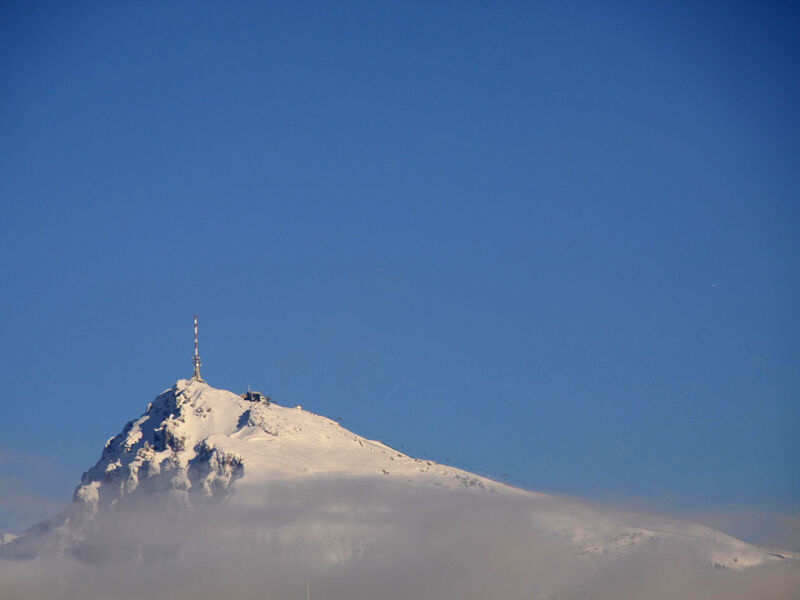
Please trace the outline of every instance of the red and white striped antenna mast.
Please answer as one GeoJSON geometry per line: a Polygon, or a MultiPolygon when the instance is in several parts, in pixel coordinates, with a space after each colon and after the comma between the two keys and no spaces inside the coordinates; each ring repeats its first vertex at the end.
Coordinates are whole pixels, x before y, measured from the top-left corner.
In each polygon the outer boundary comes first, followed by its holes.
{"type": "Polygon", "coordinates": [[[201,359],[198,353],[198,331],[197,316],[195,313],[194,318],[194,344],[193,367],[193,373],[191,380],[202,382],[204,381],[200,374],[201,359]]]}

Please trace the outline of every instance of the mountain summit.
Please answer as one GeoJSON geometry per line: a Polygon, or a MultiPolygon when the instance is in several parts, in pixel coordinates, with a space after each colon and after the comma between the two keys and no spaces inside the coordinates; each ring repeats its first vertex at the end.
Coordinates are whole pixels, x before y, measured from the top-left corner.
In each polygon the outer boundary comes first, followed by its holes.
{"type": "Polygon", "coordinates": [[[412,458],[381,443],[358,436],[329,419],[305,411],[299,406],[285,408],[258,394],[239,395],[209,386],[205,381],[194,379],[181,379],[154,399],[139,418],[128,422],[119,434],[108,440],[97,463],[83,474],[70,506],[61,514],[32,528],[3,549],[3,553],[33,556],[43,548],[67,551],[86,540],[99,523],[132,506],[154,505],[172,512],[245,501],[251,491],[294,482],[350,480],[377,478],[415,486],[427,486],[438,489],[476,489],[487,493],[528,494],[512,487],[431,461],[412,458]]]}
{"type": "Polygon", "coordinates": [[[84,474],[75,494],[75,501],[91,511],[112,507],[127,496],[156,490],[166,493],[172,507],[188,507],[211,500],[224,501],[236,490],[277,481],[317,477],[386,477],[416,485],[428,485],[452,488],[476,488],[488,491],[514,493],[514,488],[453,468],[409,457],[379,442],[368,440],[345,429],[330,419],[307,412],[299,406],[289,408],[277,405],[265,397],[252,394],[240,396],[228,391],[216,389],[201,381],[182,379],[154,399],[141,417],[126,424],[121,433],[108,440],[98,463],[84,474]]]}
{"type": "Polygon", "coordinates": [[[70,556],[91,564],[122,560],[148,563],[200,551],[227,555],[268,556],[273,566],[289,559],[307,572],[328,573],[334,568],[374,570],[379,556],[386,564],[416,555],[424,564],[479,571],[502,555],[498,568],[518,563],[520,581],[533,577],[525,590],[537,585],[543,598],[563,587],[563,573],[591,573],[635,559],[659,565],[678,560],[694,567],[737,570],[794,557],[787,553],[765,551],[708,528],[670,518],[616,511],[566,498],[518,489],[459,469],[408,456],[381,443],[358,436],[329,419],[295,407],[280,406],[257,394],[239,395],[212,387],[201,379],[179,380],[155,398],[140,417],[127,423],[119,434],[109,439],[98,462],[84,474],[70,505],[60,514],[36,526],[0,548],[0,557],[70,556]]]}

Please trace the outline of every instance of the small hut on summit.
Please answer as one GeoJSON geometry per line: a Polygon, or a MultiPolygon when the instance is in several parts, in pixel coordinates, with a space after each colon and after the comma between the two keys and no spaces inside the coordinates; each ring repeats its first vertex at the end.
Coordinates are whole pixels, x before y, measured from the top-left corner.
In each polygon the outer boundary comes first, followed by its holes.
{"type": "Polygon", "coordinates": [[[241,394],[242,398],[248,401],[253,402],[265,403],[265,404],[269,405],[271,401],[270,397],[257,391],[253,391],[249,390],[245,393],[241,394]]]}

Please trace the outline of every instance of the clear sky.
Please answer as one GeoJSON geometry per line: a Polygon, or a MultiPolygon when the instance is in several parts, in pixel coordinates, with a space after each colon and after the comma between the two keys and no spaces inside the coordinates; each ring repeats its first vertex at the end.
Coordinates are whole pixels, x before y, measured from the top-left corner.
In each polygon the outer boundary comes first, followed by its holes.
{"type": "Polygon", "coordinates": [[[0,482],[0,527],[18,527],[67,501],[83,470],[95,463],[105,442],[177,378],[191,375],[192,314],[199,313],[204,377],[215,386],[243,392],[249,384],[282,402],[340,419],[344,426],[404,450],[529,487],[593,497],[639,496],[707,509],[735,504],[794,511],[800,507],[800,349],[800,241],[800,93],[797,4],[742,2],[369,2],[304,2],[3,2],[0,6],[0,482]]]}

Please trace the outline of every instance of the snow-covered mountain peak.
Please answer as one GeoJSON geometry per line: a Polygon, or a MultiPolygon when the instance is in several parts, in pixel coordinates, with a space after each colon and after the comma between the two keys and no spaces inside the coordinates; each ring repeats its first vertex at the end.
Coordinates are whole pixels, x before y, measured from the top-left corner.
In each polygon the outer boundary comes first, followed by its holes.
{"type": "Polygon", "coordinates": [[[93,510],[103,506],[112,506],[126,496],[144,491],[167,491],[174,506],[188,506],[211,497],[225,498],[237,487],[262,484],[267,481],[319,476],[376,476],[398,478],[410,483],[514,493],[514,489],[460,470],[409,457],[379,442],[368,440],[345,429],[332,420],[308,412],[299,407],[287,408],[268,401],[253,402],[231,392],[214,388],[203,382],[181,379],[154,400],[141,417],[126,424],[121,433],[109,439],[97,464],[85,473],[75,495],[76,501],[93,510]]]}
{"type": "MultiPolygon", "coordinates": [[[[217,510],[214,519],[226,519],[240,511],[279,511],[283,520],[265,517],[253,523],[259,540],[291,540],[324,563],[349,560],[362,555],[372,545],[394,540],[407,528],[398,522],[417,522],[406,514],[411,506],[461,507],[471,524],[499,511],[514,515],[515,528],[542,536],[575,560],[602,561],[657,547],[692,551],[702,563],[737,569],[790,556],[770,553],[705,527],[668,518],[620,512],[555,496],[521,490],[455,468],[408,456],[379,442],[363,438],[331,420],[296,407],[292,408],[214,388],[204,382],[181,379],[154,399],[140,417],[127,423],[119,434],[108,440],[97,463],[83,475],[69,508],[3,547],[5,554],[31,557],[45,549],[96,556],[130,537],[130,525],[121,537],[108,534],[126,523],[172,523],[176,518],[200,520],[199,529],[206,532],[209,522],[201,509],[217,510]],[[285,521],[288,508],[298,511],[294,521],[285,521]]],[[[133,545],[135,554],[150,543],[159,536],[150,534],[133,545]]],[[[215,534],[226,538],[231,534],[224,528],[215,534]]]]}

